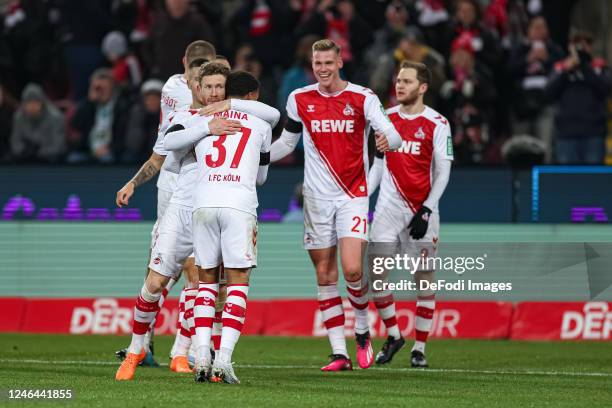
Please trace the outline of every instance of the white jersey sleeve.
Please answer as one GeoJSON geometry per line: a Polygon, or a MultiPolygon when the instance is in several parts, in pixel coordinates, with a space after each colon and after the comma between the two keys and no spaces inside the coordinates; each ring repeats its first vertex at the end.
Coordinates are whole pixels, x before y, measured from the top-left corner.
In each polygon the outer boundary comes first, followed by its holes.
{"type": "Polygon", "coordinates": [[[377,132],[384,134],[388,141],[390,149],[395,149],[400,147],[402,139],[387,115],[385,110],[377,95],[370,91],[366,92],[366,98],[364,102],[364,112],[366,119],[370,124],[373,129],[377,132]]]}
{"type": "Polygon", "coordinates": [[[280,119],[280,112],[276,109],[268,105],[258,101],[234,99],[230,99],[230,104],[232,109],[244,112],[248,114],[251,114],[269,123],[271,127],[275,127],[280,119]]]}
{"type": "Polygon", "coordinates": [[[269,127],[265,129],[265,135],[261,148],[261,153],[266,153],[270,152],[271,148],[272,140],[272,128],[270,125],[269,127]]]}
{"type": "Polygon", "coordinates": [[[157,139],[153,149],[154,152],[160,155],[168,155],[167,151],[163,146],[163,140],[165,133],[170,126],[170,114],[177,111],[188,110],[192,102],[192,93],[182,75],[178,74],[169,78],[162,88],[160,118],[157,139]]]}
{"type": "Polygon", "coordinates": [[[302,121],[298,113],[298,111],[296,99],[296,90],[291,93],[288,98],[286,108],[287,116],[292,120],[298,122],[302,122],[302,121]]]}
{"type": "Polygon", "coordinates": [[[450,125],[445,118],[443,123],[438,122],[438,123],[435,129],[433,137],[434,149],[434,160],[454,160],[453,151],[453,142],[450,125]]]}

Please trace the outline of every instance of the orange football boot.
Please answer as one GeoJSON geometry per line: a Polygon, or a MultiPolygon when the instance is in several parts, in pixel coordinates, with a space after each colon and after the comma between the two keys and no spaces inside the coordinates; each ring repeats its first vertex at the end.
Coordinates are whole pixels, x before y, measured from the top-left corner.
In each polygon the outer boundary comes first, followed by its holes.
{"type": "Polygon", "coordinates": [[[128,353],[126,357],[118,369],[116,373],[115,379],[118,381],[128,381],[133,380],[135,371],[139,364],[146,356],[146,352],[143,350],[140,354],[128,353]]]}
{"type": "Polygon", "coordinates": [[[177,373],[192,373],[192,369],[190,368],[189,363],[187,356],[180,356],[180,355],[173,358],[172,358],[170,366],[170,370],[177,373]]]}

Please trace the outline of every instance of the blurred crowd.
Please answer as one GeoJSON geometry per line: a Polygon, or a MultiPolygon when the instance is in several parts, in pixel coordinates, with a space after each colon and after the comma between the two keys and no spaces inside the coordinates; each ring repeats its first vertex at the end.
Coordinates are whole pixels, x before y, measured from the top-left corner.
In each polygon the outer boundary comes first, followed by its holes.
{"type": "MultiPolygon", "coordinates": [[[[283,111],[290,91],[315,82],[310,66],[311,44],[319,38],[329,37],[342,46],[345,79],[373,88],[387,108],[395,104],[394,81],[401,60],[408,59],[426,63],[434,77],[425,101],[450,119],[458,164],[503,164],[502,146],[517,137],[529,137],[541,150],[542,162],[603,164],[608,115],[607,101],[612,83],[602,46],[608,39],[605,0],[163,0],[0,0],[0,162],[137,163],[148,158],[155,139],[159,118],[161,90],[166,78],[183,71],[181,61],[186,45],[197,39],[210,40],[235,68],[252,72],[262,83],[261,100],[283,111]]],[[[299,149],[289,163],[301,161],[299,149]]]]}

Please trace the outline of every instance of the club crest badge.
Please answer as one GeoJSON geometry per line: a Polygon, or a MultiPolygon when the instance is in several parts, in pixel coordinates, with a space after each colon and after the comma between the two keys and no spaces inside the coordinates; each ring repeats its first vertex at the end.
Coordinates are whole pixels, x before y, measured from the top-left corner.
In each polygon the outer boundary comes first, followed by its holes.
{"type": "Polygon", "coordinates": [[[414,137],[418,139],[425,139],[426,135],[421,126],[418,130],[419,131],[415,132],[414,137]]]}
{"type": "Polygon", "coordinates": [[[354,110],[351,105],[347,102],[343,111],[343,114],[346,116],[354,116],[354,110]]]}

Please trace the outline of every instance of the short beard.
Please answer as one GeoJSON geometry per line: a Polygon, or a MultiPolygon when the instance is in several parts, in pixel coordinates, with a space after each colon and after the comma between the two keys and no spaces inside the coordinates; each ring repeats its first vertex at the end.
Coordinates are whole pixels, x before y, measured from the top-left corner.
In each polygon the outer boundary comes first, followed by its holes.
{"type": "Polygon", "coordinates": [[[399,101],[401,105],[413,105],[419,98],[418,88],[416,91],[410,94],[403,100],[399,101]]]}

